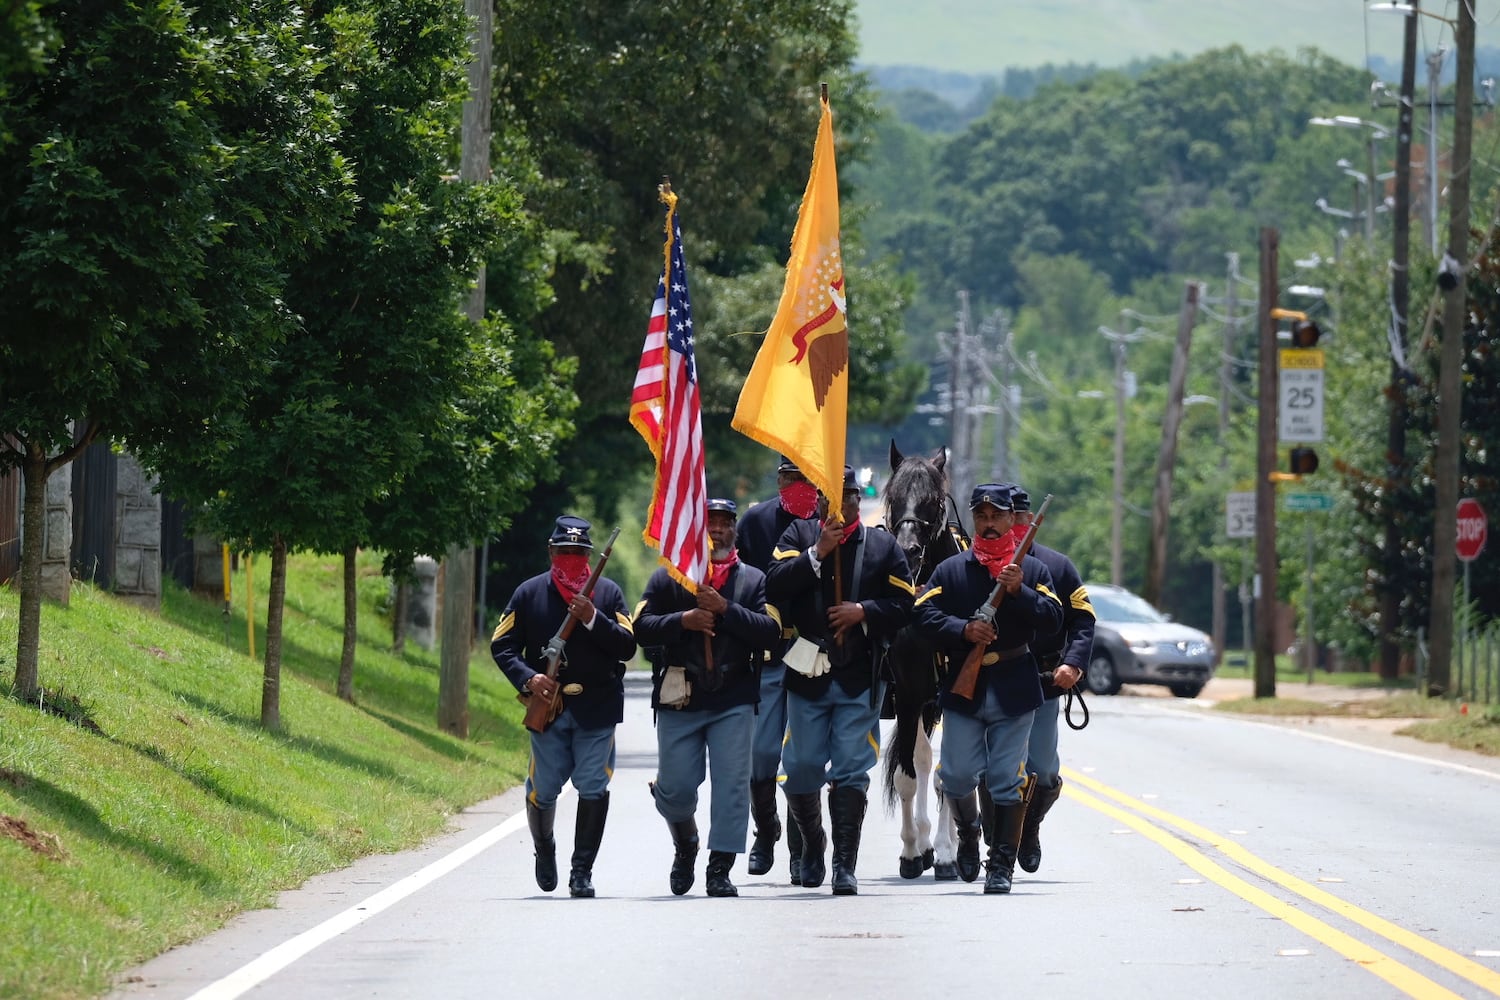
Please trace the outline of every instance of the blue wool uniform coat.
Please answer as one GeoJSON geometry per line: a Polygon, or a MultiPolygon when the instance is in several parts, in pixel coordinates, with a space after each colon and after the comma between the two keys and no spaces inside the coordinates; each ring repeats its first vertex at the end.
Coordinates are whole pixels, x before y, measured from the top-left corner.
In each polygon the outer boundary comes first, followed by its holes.
{"type": "MultiPolygon", "coordinates": [[[[730,604],[717,619],[712,643],[715,679],[706,682],[704,633],[682,629],[682,614],[697,607],[696,597],[672,578],[665,568],[658,568],[649,579],[634,619],[634,634],[641,647],[660,646],[664,651],[663,666],[686,666],[693,685],[689,703],[678,711],[714,711],[757,702],[760,684],[756,669],[765,651],[780,643],[781,626],[773,608],[768,610],[765,598],[765,576],[759,569],[741,562],[731,569],[728,581],[719,592],[730,604]]],[[[652,707],[661,710],[659,699],[662,670],[657,669],[653,684],[652,707]]]]}
{"type": "Polygon", "coordinates": [[[1046,565],[1029,554],[1022,563],[1023,581],[1019,593],[1006,595],[995,614],[996,641],[988,646],[973,702],[953,694],[950,689],[972,645],[963,638],[964,627],[994,589],[995,581],[971,550],[944,560],[934,572],[915,607],[917,630],[937,646],[946,663],[939,706],[966,715],[974,715],[990,690],[995,691],[1005,715],[1018,716],[1034,710],[1043,703],[1038,667],[1031,653],[1000,659],[1001,653],[1032,644],[1039,636],[1062,630],[1063,612],[1046,565]]]}
{"type": "MultiPolygon", "coordinates": [[[[1055,549],[1034,543],[1029,553],[1045,564],[1053,579],[1054,591],[1063,607],[1063,625],[1059,631],[1038,635],[1032,645],[1042,670],[1049,670],[1060,664],[1067,664],[1085,672],[1090,661],[1095,625],[1095,614],[1078,570],[1070,558],[1055,549]]],[[[1043,685],[1045,697],[1050,700],[1061,696],[1063,690],[1053,685],[1043,685]]]]}
{"type": "Polygon", "coordinates": [[[768,600],[779,608],[784,624],[795,628],[799,636],[819,643],[827,652],[832,670],[814,679],[788,669],[784,680],[788,690],[804,697],[816,698],[836,682],[845,694],[855,695],[871,688],[881,649],[911,618],[914,588],[905,557],[889,533],[860,526],[849,541],[838,546],[815,575],[807,551],[815,550],[821,531],[817,520],[794,520],[779,539],[768,575],[768,600]],[[835,559],[841,563],[843,601],[856,600],[865,608],[864,627],[847,630],[841,643],[833,642],[826,611],[835,604],[835,559]],[[856,555],[859,547],[865,547],[857,583],[854,578],[856,555]]]}
{"type": "MultiPolygon", "coordinates": [[[[581,623],[574,627],[564,647],[564,661],[556,678],[560,685],[581,684],[581,693],[563,695],[564,712],[571,713],[581,729],[607,728],[623,721],[624,696],[622,679],[627,661],[635,655],[636,643],[622,591],[614,581],[600,577],[591,598],[597,611],[592,630],[581,623]]],[[[491,653],[502,672],[519,691],[533,674],[546,671],[544,648],[568,615],[567,605],[547,572],[524,581],[513,594],[492,637],[491,653]]]]}

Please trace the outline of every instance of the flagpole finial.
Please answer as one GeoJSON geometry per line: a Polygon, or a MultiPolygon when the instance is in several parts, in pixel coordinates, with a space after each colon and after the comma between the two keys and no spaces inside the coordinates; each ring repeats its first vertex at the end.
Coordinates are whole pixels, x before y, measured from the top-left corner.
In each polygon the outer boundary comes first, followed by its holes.
{"type": "Polygon", "coordinates": [[[825,82],[820,82],[820,93],[821,101],[826,105],[829,101],[828,84],[825,82]]]}

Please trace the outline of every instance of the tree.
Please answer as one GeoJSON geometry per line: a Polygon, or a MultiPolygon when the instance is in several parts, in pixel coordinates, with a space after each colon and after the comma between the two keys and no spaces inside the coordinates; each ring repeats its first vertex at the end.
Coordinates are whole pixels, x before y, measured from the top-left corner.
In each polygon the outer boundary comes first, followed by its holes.
{"type": "MultiPolygon", "coordinates": [[[[410,537],[390,530],[375,513],[397,496],[414,503],[412,483],[442,487],[431,478],[434,470],[453,476],[453,491],[490,514],[504,482],[459,479],[493,471],[473,454],[481,433],[516,441],[554,431],[550,412],[507,411],[492,398],[506,383],[507,369],[486,370],[512,342],[474,330],[461,308],[475,272],[506,231],[529,228],[507,184],[461,185],[449,181],[461,100],[467,23],[461,7],[437,0],[393,6],[382,2],[331,6],[320,12],[313,38],[329,60],[321,82],[338,99],[342,125],[338,148],[350,164],[358,197],[347,226],[310,253],[286,285],[286,300],[301,322],[242,390],[242,399],[184,447],[158,450],[153,456],[172,493],[204,508],[206,525],[272,555],[261,723],[279,729],[280,632],[286,553],[293,548],[343,554],[349,567],[359,545],[410,545],[410,537]],[[465,422],[497,420],[479,431],[465,422]]],[[[414,511],[430,525],[424,538],[469,543],[482,531],[471,518],[449,518],[456,506],[449,502],[414,511]]],[[[514,350],[533,364],[537,402],[554,405],[560,376],[542,351],[514,350]]],[[[353,600],[346,600],[346,644],[338,682],[340,695],[353,700],[353,600]]],[[[506,248],[523,259],[508,265],[535,285],[534,246],[509,243],[506,248]]],[[[511,299],[541,295],[531,286],[511,299]]]]}
{"type": "Polygon", "coordinates": [[[36,693],[40,613],[41,515],[46,479],[94,440],[112,438],[140,448],[202,427],[238,389],[237,378],[292,321],[280,297],[290,249],[306,245],[337,224],[344,183],[342,165],[331,151],[332,113],[312,86],[317,64],[304,43],[305,20],[291,3],[241,4],[208,0],[190,12],[168,0],[117,7],[74,0],[59,0],[43,8],[59,41],[46,68],[16,80],[3,118],[9,139],[0,149],[0,332],[0,467],[21,467],[25,476],[26,537],[23,545],[16,687],[24,698],[36,693]]]}
{"type": "MultiPolygon", "coordinates": [[[[511,124],[538,161],[539,175],[526,186],[528,206],[553,229],[558,303],[539,320],[538,331],[565,357],[579,358],[577,435],[557,459],[567,486],[538,488],[513,528],[524,537],[544,537],[545,521],[584,498],[599,516],[611,517],[627,483],[650,472],[650,462],[624,415],[661,259],[661,220],[654,192],[665,173],[681,196],[697,325],[737,352],[733,358],[696,349],[701,369],[731,379],[749,369],[736,358],[779,296],[784,262],[806,178],[816,122],[818,81],[830,82],[842,167],[857,157],[872,103],[863,80],[851,71],[855,50],[848,0],[734,0],[713,4],[624,4],[596,0],[564,7],[503,0],[497,14],[495,119],[511,124]],[[714,301],[731,279],[748,283],[723,309],[714,301]]],[[[875,306],[874,284],[850,270],[851,309],[875,306]]],[[[881,345],[900,343],[900,312],[879,316],[881,345]]],[[[532,570],[507,553],[498,581],[512,586],[532,570]]],[[[883,381],[866,381],[871,400],[904,394],[883,381]]],[[[901,371],[896,357],[887,354],[874,373],[901,371]]],[[[846,225],[846,251],[857,251],[856,233],[846,225]]]]}

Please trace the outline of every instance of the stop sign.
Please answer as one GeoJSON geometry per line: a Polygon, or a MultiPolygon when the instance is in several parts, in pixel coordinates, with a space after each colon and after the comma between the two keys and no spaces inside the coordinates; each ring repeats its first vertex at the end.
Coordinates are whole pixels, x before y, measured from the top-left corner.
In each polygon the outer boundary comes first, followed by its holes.
{"type": "Polygon", "coordinates": [[[1481,505],[1473,498],[1465,498],[1458,503],[1456,513],[1457,517],[1456,554],[1459,559],[1467,562],[1475,559],[1484,548],[1487,538],[1487,516],[1481,505]]]}

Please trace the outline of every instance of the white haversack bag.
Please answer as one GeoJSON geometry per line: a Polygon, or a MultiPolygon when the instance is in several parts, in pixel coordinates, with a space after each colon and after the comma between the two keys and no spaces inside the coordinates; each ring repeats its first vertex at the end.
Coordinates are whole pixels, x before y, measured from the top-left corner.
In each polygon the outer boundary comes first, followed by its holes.
{"type": "Polygon", "coordinates": [[[818,644],[799,636],[785,654],[784,660],[788,667],[808,677],[817,677],[829,672],[831,668],[827,655],[818,644]]]}
{"type": "Polygon", "coordinates": [[[687,677],[685,667],[673,666],[666,669],[663,675],[659,698],[660,706],[677,709],[681,708],[689,702],[691,695],[691,682],[687,677]]]}

